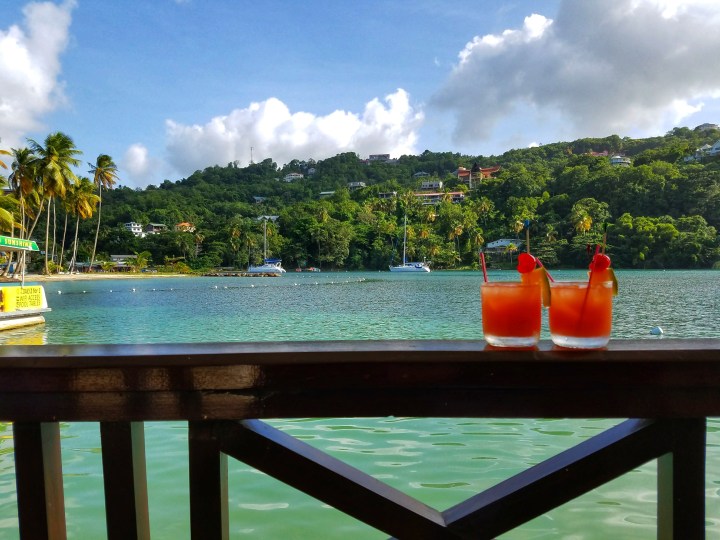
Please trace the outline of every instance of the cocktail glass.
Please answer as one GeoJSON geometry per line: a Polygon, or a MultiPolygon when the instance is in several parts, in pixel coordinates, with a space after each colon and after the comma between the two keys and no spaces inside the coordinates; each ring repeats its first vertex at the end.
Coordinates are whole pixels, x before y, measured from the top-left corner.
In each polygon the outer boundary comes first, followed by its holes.
{"type": "Polygon", "coordinates": [[[536,345],[540,337],[541,325],[541,283],[503,282],[486,282],[481,284],[482,326],[485,341],[491,345],[501,347],[531,347],[536,345]]]}
{"type": "Polygon", "coordinates": [[[610,339],[612,324],[612,300],[614,293],[613,281],[591,277],[591,281],[577,281],[555,282],[550,285],[552,302],[549,308],[549,324],[551,339],[555,345],[571,348],[584,348],[588,349],[605,347],[610,339]]]}

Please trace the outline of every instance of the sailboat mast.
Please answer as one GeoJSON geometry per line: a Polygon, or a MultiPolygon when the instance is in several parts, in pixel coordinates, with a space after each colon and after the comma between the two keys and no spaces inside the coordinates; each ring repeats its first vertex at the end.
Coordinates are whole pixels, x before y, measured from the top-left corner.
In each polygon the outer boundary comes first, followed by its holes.
{"type": "Polygon", "coordinates": [[[403,265],[407,264],[406,263],[406,251],[407,231],[407,215],[405,215],[404,222],[404,232],[403,253],[403,265]]]}
{"type": "Polygon", "coordinates": [[[266,257],[267,259],[267,231],[266,233],[267,227],[267,219],[263,219],[264,227],[264,245],[263,258],[263,262],[264,264],[266,257]]]}

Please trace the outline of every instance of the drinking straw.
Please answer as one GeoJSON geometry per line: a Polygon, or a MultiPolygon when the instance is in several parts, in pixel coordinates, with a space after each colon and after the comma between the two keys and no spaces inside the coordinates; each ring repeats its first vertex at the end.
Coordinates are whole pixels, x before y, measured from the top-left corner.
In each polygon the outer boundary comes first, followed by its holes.
{"type": "Polygon", "coordinates": [[[489,281],[487,273],[486,263],[484,255],[484,252],[480,251],[479,255],[480,255],[481,268],[482,268],[484,282],[488,282],[489,281]]]}
{"type": "MultiPolygon", "coordinates": [[[[580,311],[580,315],[576,327],[577,332],[580,328],[584,320],[586,307],[591,286],[594,272],[594,264],[591,264],[588,278],[588,282],[583,301],[580,311]]],[[[596,256],[600,251],[601,246],[597,243],[595,252],[596,256]]]]}

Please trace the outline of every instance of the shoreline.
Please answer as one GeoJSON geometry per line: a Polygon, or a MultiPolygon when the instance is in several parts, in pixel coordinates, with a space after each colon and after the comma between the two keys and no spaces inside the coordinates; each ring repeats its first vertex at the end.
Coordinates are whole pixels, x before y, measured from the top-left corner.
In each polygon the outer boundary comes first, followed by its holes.
{"type": "MultiPolygon", "coordinates": [[[[110,280],[137,279],[176,278],[198,277],[199,276],[189,274],[141,273],[82,273],[78,274],[54,274],[50,275],[36,274],[25,274],[25,283],[32,282],[42,282],[81,281],[110,280]]],[[[16,284],[21,283],[21,279],[17,279],[5,281],[1,283],[16,284]]]]}

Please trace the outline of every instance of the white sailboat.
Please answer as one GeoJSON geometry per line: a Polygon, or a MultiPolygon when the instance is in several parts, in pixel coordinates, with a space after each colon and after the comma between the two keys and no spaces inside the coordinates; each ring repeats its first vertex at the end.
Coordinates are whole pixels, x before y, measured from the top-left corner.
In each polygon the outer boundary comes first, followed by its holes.
{"type": "Polygon", "coordinates": [[[264,216],[263,219],[264,244],[263,257],[263,264],[259,265],[250,265],[248,268],[247,273],[252,274],[259,274],[280,275],[287,272],[281,265],[281,259],[277,258],[267,258],[267,224],[268,216],[264,216]]]}
{"type": "Polygon", "coordinates": [[[403,260],[402,264],[394,266],[391,265],[389,268],[391,272],[429,272],[431,271],[426,262],[408,262],[406,259],[407,231],[407,215],[405,215],[404,224],[403,256],[403,260]]]}

